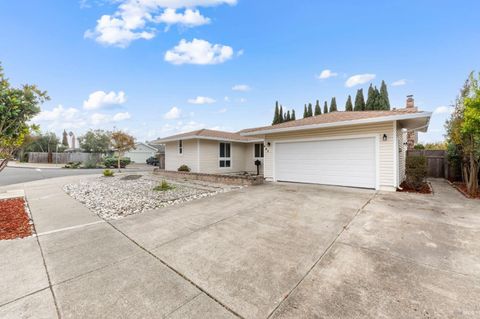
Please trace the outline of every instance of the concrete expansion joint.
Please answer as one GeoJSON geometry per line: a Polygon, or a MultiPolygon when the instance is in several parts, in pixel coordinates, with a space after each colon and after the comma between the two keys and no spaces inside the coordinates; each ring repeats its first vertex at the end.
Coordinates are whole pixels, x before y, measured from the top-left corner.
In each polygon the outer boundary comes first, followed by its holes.
{"type": "Polygon", "coordinates": [[[163,260],[141,245],[119,229],[107,220],[105,220],[107,224],[111,226],[114,229],[125,237],[141,249],[157,260],[189,283],[209,297],[218,304],[238,318],[245,319],[242,316],[226,305],[220,301],[185,275],[163,260]]]}

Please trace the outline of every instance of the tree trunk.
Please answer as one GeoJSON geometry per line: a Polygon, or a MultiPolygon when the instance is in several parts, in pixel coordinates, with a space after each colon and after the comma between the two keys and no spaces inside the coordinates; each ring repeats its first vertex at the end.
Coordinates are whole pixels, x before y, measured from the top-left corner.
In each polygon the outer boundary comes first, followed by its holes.
{"type": "Polygon", "coordinates": [[[473,152],[470,154],[469,173],[468,181],[467,185],[467,189],[469,193],[472,197],[476,197],[478,190],[478,177],[479,167],[477,162],[475,159],[473,152]]]}
{"type": "Polygon", "coordinates": [[[7,166],[9,159],[7,158],[8,159],[4,159],[0,160],[0,172],[7,166]]]}
{"type": "Polygon", "coordinates": [[[117,160],[117,164],[118,172],[121,172],[121,169],[120,171],[121,167],[120,165],[121,159],[121,153],[119,152],[118,158],[117,160]]]}

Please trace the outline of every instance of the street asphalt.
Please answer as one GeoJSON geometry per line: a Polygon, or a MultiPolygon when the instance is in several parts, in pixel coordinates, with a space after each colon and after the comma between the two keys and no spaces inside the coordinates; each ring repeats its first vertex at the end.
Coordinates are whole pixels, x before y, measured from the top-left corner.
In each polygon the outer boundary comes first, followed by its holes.
{"type": "MultiPolygon", "coordinates": [[[[0,186],[4,186],[51,178],[68,176],[81,175],[102,174],[103,169],[75,169],[53,168],[29,168],[7,167],[2,171],[0,173],[0,186]]],[[[131,168],[122,169],[122,172],[132,172],[149,170],[153,170],[153,167],[137,167],[131,168]]]]}

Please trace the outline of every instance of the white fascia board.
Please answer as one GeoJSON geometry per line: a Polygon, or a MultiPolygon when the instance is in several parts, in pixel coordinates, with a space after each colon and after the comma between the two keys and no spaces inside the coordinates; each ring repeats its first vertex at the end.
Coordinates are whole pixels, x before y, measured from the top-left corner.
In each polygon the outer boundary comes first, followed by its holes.
{"type": "Polygon", "coordinates": [[[176,141],[181,140],[202,139],[203,140],[224,141],[228,141],[240,143],[256,143],[265,141],[262,139],[249,140],[249,141],[240,140],[224,138],[211,137],[199,136],[185,136],[185,137],[178,138],[180,137],[162,139],[158,141],[158,144],[164,144],[164,143],[176,141]]]}
{"type": "Polygon", "coordinates": [[[277,128],[261,130],[251,132],[239,133],[244,136],[250,136],[266,134],[270,134],[284,132],[305,130],[312,129],[325,128],[341,126],[345,126],[365,124],[386,122],[398,120],[403,120],[419,118],[430,118],[432,113],[430,112],[420,112],[422,113],[406,114],[371,118],[354,120],[337,122],[306,125],[289,127],[281,128],[277,128]]]}

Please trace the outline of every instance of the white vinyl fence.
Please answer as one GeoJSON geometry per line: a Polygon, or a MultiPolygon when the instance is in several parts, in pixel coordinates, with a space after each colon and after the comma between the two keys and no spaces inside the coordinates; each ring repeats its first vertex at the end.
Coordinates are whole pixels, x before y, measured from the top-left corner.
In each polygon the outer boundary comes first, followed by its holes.
{"type": "Polygon", "coordinates": [[[51,157],[49,162],[49,154],[45,152],[28,152],[28,163],[50,163],[65,164],[71,162],[80,162],[84,163],[87,162],[92,161],[100,162],[102,159],[102,154],[96,153],[83,153],[79,152],[75,153],[51,153],[51,157]]]}

